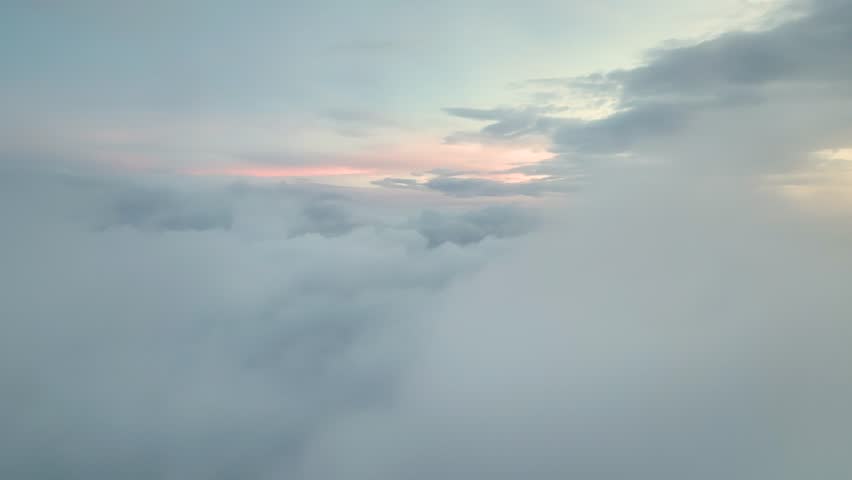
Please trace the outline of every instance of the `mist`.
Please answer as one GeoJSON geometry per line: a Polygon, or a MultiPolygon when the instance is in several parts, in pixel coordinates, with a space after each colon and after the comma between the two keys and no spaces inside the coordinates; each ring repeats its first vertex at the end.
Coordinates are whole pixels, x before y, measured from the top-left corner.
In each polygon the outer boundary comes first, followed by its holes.
{"type": "Polygon", "coordinates": [[[788,480],[852,478],[852,69],[852,4],[847,0],[672,2],[467,2],[463,9],[439,1],[422,12],[414,5],[260,2],[247,6],[111,7],[100,1],[59,7],[15,2],[3,31],[11,75],[0,81],[0,95],[14,107],[0,122],[0,479],[269,480],[788,480]]]}
{"type": "Polygon", "coordinates": [[[348,419],[317,443],[313,478],[420,478],[764,479],[848,476],[852,469],[849,457],[852,387],[849,377],[852,306],[848,293],[852,259],[848,247],[852,234],[848,222],[807,216],[780,196],[745,188],[742,183],[691,177],[659,170],[647,178],[616,181],[618,188],[591,189],[559,212],[564,221],[529,238],[512,258],[492,263],[471,280],[460,282],[443,295],[443,302],[422,321],[421,351],[399,386],[394,408],[348,419]],[[330,463],[323,452],[331,445],[338,457],[330,463]]]}

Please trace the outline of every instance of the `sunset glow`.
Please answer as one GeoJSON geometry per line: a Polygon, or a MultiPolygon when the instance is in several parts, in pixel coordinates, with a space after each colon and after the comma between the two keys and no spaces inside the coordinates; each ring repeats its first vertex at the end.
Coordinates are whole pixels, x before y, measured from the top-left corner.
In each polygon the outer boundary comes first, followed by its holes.
{"type": "Polygon", "coordinates": [[[187,171],[190,175],[207,176],[222,176],[245,177],[271,178],[284,177],[316,177],[337,176],[356,175],[369,173],[369,170],[344,166],[319,166],[315,167],[305,166],[283,167],[249,166],[235,166],[211,169],[200,169],[187,171]]]}

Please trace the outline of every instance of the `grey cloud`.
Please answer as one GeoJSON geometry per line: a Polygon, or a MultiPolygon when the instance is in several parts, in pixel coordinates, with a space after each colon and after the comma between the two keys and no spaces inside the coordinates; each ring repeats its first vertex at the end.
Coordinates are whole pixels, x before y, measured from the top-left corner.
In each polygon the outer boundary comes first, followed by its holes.
{"type": "Polygon", "coordinates": [[[609,75],[605,75],[601,73],[594,73],[586,75],[573,77],[532,79],[522,83],[522,86],[558,88],[572,90],[580,92],[591,92],[601,94],[610,94],[617,93],[620,88],[620,83],[609,75]]]}
{"type": "Polygon", "coordinates": [[[437,168],[430,170],[426,173],[439,176],[445,176],[449,177],[453,176],[470,175],[482,174],[483,172],[475,170],[463,170],[448,168],[437,168]]]}
{"type": "MultiPolygon", "coordinates": [[[[811,4],[811,11],[801,18],[764,31],[730,33],[695,45],[655,51],[646,65],[634,69],[611,72],[601,82],[616,82],[620,85],[622,110],[607,118],[577,126],[559,127],[553,137],[558,148],[592,151],[612,150],[616,152],[629,150],[641,142],[672,136],[695,118],[717,115],[719,110],[727,110],[728,116],[743,108],[770,109],[787,104],[791,115],[808,116],[807,109],[821,108],[819,103],[827,98],[843,102],[852,101],[852,72],[848,58],[852,57],[852,3],[833,1],[818,1],[811,4]]],[[[826,119],[825,129],[845,128],[829,123],[840,119],[826,119]]],[[[759,123],[752,126],[756,132],[774,126],[759,123]]]]}
{"type": "Polygon", "coordinates": [[[623,85],[627,96],[668,95],[673,93],[718,95],[720,90],[740,86],[750,87],[780,82],[791,82],[840,84],[848,88],[848,80],[852,74],[852,67],[847,60],[852,54],[852,7],[847,1],[818,0],[811,3],[811,10],[805,17],[765,31],[729,33],[693,46],[657,51],[647,65],[631,70],[613,72],[609,76],[623,85]]]}
{"type": "Polygon", "coordinates": [[[352,214],[347,210],[345,206],[335,203],[325,202],[314,202],[303,207],[301,211],[301,221],[299,225],[291,229],[291,235],[302,235],[312,233],[316,233],[325,236],[331,237],[345,235],[363,224],[352,218],[352,214]]]}
{"type": "MultiPolygon", "coordinates": [[[[627,88],[622,111],[603,121],[559,125],[558,157],[537,166],[553,178],[520,184],[444,176],[420,183],[410,179],[387,179],[387,185],[443,191],[454,196],[534,195],[570,189],[573,169],[611,160],[619,150],[676,158],[680,164],[720,164],[725,176],[671,166],[605,170],[597,183],[577,193],[567,210],[544,213],[563,222],[531,236],[526,213],[509,206],[468,212],[441,210],[424,213],[348,190],[303,183],[139,186],[132,180],[2,172],[0,176],[0,325],[0,392],[0,477],[15,479],[239,479],[360,480],[494,479],[791,480],[852,477],[848,447],[852,442],[850,366],[852,256],[849,214],[808,216],[769,195],[752,193],[753,180],[733,165],[783,162],[813,148],[846,142],[852,121],[841,64],[820,72],[797,73],[796,60],[777,68],[770,54],[757,76],[741,72],[741,64],[696,90],[678,87],[680,81],[627,88]],[[230,212],[230,228],[185,228],[205,224],[185,217],[218,210],[230,212]],[[732,102],[742,90],[766,101],[732,102]]],[[[842,40],[848,24],[848,2],[820,2],[810,15],[779,28],[842,40]]],[[[849,43],[825,50],[840,63],[849,43]]],[[[501,138],[517,128],[491,130],[501,138]]]]}
{"type": "MultiPolygon", "coordinates": [[[[459,175],[466,175],[470,172],[438,169],[433,171],[437,176],[423,182],[419,182],[415,179],[388,178],[372,181],[374,185],[389,188],[436,191],[450,196],[462,198],[477,197],[540,196],[552,193],[564,193],[572,190],[576,187],[575,178],[559,177],[554,176],[542,179],[536,179],[520,182],[506,182],[484,178],[477,178],[459,177],[459,175]]],[[[507,171],[513,173],[521,172],[520,168],[507,171]]]]}
{"type": "Polygon", "coordinates": [[[489,121],[492,120],[499,120],[508,115],[515,113],[515,111],[511,109],[487,109],[465,108],[458,107],[456,108],[445,108],[444,111],[449,114],[457,117],[475,120],[489,121]]]}
{"type": "Polygon", "coordinates": [[[430,210],[422,212],[420,216],[413,222],[417,231],[427,238],[430,246],[435,247],[448,242],[465,245],[479,242],[490,236],[500,238],[520,236],[530,232],[538,225],[538,219],[532,212],[513,206],[494,206],[455,215],[430,210]]]}
{"type": "Polygon", "coordinates": [[[480,141],[508,140],[532,134],[539,134],[546,133],[556,125],[557,121],[546,115],[560,110],[549,106],[530,107],[515,109],[495,109],[489,110],[458,108],[445,109],[446,112],[454,116],[476,120],[485,120],[494,122],[482,128],[479,133],[459,132],[446,136],[445,141],[449,143],[466,143],[480,141]]]}
{"type": "Polygon", "coordinates": [[[420,188],[420,185],[416,179],[399,178],[391,177],[386,178],[372,181],[371,183],[378,186],[392,188],[413,189],[420,188]]]}
{"type": "Polygon", "coordinates": [[[571,182],[561,179],[530,180],[525,182],[511,183],[497,181],[488,179],[476,178],[436,177],[424,183],[426,188],[444,193],[451,196],[462,197],[488,196],[492,197],[511,196],[540,196],[545,194],[571,191],[575,186],[571,182]]]}
{"type": "MultiPolygon", "coordinates": [[[[820,0],[805,3],[807,7],[803,16],[759,31],[731,32],[697,44],[655,49],[639,67],[577,77],[537,79],[526,82],[525,86],[568,89],[579,95],[616,99],[615,112],[605,118],[589,120],[555,117],[527,107],[514,111],[508,108],[467,112],[467,116],[493,122],[473,134],[456,134],[456,138],[481,142],[510,139],[531,134],[551,136],[554,153],[570,153],[549,161],[551,168],[567,157],[606,154],[633,154],[642,158],[680,163],[685,168],[750,170],[767,172],[787,170],[815,149],[846,146],[843,134],[852,126],[852,118],[844,113],[852,103],[852,20],[852,5],[848,1],[820,0]]],[[[560,110],[548,105],[551,112],[560,110]]]]}
{"type": "Polygon", "coordinates": [[[109,209],[107,217],[99,227],[108,228],[118,226],[130,226],[146,230],[196,230],[229,229],[233,222],[232,213],[224,205],[208,205],[196,199],[187,198],[185,199],[175,198],[174,193],[167,190],[155,190],[137,189],[120,195],[109,209]]]}
{"type": "Polygon", "coordinates": [[[599,155],[587,154],[580,155],[574,154],[561,154],[547,160],[508,169],[505,173],[520,173],[525,175],[534,176],[543,175],[552,178],[570,179],[581,180],[582,178],[589,169],[601,164],[606,163],[610,159],[609,155],[603,154],[599,155]]]}
{"type": "Polygon", "coordinates": [[[557,148],[567,148],[589,153],[617,153],[629,150],[637,141],[653,136],[673,134],[688,121],[691,105],[654,103],[651,103],[616,113],[604,119],[563,126],[554,131],[553,140],[557,148]]]}

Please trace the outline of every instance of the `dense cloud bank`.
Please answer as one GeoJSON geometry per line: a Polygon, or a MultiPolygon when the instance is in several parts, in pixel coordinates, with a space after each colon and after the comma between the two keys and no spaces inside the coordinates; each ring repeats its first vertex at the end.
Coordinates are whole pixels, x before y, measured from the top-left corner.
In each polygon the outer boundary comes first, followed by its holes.
{"type": "Polygon", "coordinates": [[[315,443],[309,478],[508,479],[763,479],[845,478],[852,473],[847,447],[852,441],[852,353],[852,303],[848,291],[852,275],[852,231],[847,217],[818,219],[800,214],[773,195],[754,193],[723,180],[669,177],[663,170],[644,180],[610,178],[615,185],[581,193],[566,216],[565,227],[533,236],[514,257],[489,266],[472,280],[449,291],[439,310],[426,316],[420,356],[401,380],[393,407],[347,419],[315,443]]]}
{"type": "Polygon", "coordinates": [[[157,207],[139,207],[144,192],[100,180],[19,177],[4,187],[1,371],[4,401],[0,474],[10,478],[195,478],[510,479],[761,479],[844,478],[852,472],[846,449],[852,440],[852,384],[849,380],[852,304],[847,288],[852,278],[852,231],[843,218],[805,216],[773,194],[756,193],[726,179],[685,178],[667,169],[635,169],[578,193],[558,224],[518,238],[508,256],[502,239],[531,229],[513,206],[461,213],[426,211],[392,227],[378,225],[365,214],[293,208],[293,222],[316,215],[320,226],[294,235],[271,202],[346,205],[346,200],[308,188],[232,186],[230,192],[162,187],[157,207]],[[191,229],[151,220],[187,212],[229,212],[230,222],[191,229]],[[347,227],[328,228],[331,218],[347,227]]]}
{"type": "Polygon", "coordinates": [[[288,184],[218,186],[42,174],[6,169],[2,179],[3,240],[0,307],[4,335],[0,336],[0,383],[3,393],[0,475],[5,478],[259,478],[272,473],[294,479],[308,441],[327,424],[345,415],[386,404],[396,380],[411,355],[413,317],[432,308],[438,293],[454,281],[461,281],[507,248],[503,239],[528,233],[536,223],[522,208],[505,206],[481,209],[379,212],[349,195],[317,186],[288,184]]]}

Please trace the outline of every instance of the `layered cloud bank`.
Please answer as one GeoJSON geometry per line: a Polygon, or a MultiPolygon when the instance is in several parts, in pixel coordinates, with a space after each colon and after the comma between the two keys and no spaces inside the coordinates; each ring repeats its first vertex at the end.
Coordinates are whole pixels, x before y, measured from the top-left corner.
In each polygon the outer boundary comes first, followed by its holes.
{"type": "Polygon", "coordinates": [[[528,234],[536,221],[511,206],[460,212],[434,210],[380,222],[362,206],[349,212],[346,199],[295,186],[160,189],[155,197],[133,185],[91,180],[20,177],[4,184],[2,385],[5,393],[2,475],[17,478],[351,478],[355,479],[502,478],[792,479],[847,476],[852,470],[845,447],[850,443],[852,390],[849,377],[852,305],[848,292],[852,262],[852,230],[837,218],[808,216],[774,194],[750,193],[740,185],[659,171],[608,176],[610,183],[579,192],[559,223],[528,234]]]}
{"type": "Polygon", "coordinates": [[[848,476],[852,469],[845,447],[852,439],[852,384],[849,380],[852,303],[847,292],[852,264],[849,222],[803,216],[775,197],[746,193],[739,187],[691,178],[689,188],[667,180],[624,181],[615,192],[580,194],[580,205],[567,212],[565,227],[532,237],[514,257],[492,265],[449,293],[434,311],[424,314],[419,354],[399,384],[393,405],[346,419],[314,442],[308,478],[347,478],[644,479],[792,479],[848,476]]]}
{"type": "Polygon", "coordinates": [[[448,144],[548,145],[553,158],[484,171],[450,164],[404,177],[377,178],[368,188],[334,187],[301,181],[249,182],[184,176],[57,173],[58,168],[26,166],[11,156],[0,171],[0,325],[0,426],[0,477],[22,479],[364,479],[791,480],[852,477],[852,352],[852,226],[848,201],[852,92],[852,3],[826,0],[791,4],[773,25],[652,52],[641,66],[578,77],[524,81],[534,104],[493,108],[449,108],[445,113],[488,126],[449,135],[448,144]],[[829,192],[816,204],[803,203],[802,192],[829,192]],[[580,98],[584,116],[558,101],[580,98]]]}
{"type": "Polygon", "coordinates": [[[534,229],[537,219],[520,207],[501,207],[383,211],[361,198],[310,184],[142,185],[136,180],[48,175],[6,170],[2,180],[3,239],[0,314],[3,320],[0,381],[6,402],[2,414],[0,476],[14,478],[260,478],[298,475],[309,440],[327,425],[351,413],[385,404],[414,347],[412,318],[433,307],[438,293],[507,249],[507,242],[534,229]]]}
{"type": "MultiPolygon", "coordinates": [[[[695,44],[653,50],[641,66],[575,77],[532,79],[517,86],[529,92],[532,103],[491,109],[448,108],[449,115],[487,124],[478,131],[461,131],[447,137],[448,143],[486,143],[511,144],[536,138],[548,141],[553,158],[510,168],[505,172],[539,176],[524,183],[498,186],[486,180],[462,180],[447,174],[426,182],[422,186],[452,194],[477,195],[536,194],[565,191],[584,183],[587,175],[615,163],[631,162],[664,163],[683,169],[718,175],[756,176],[813,167],[806,162],[815,151],[850,147],[852,89],[849,59],[852,55],[852,8],[847,0],[818,0],[784,5],[782,17],[794,17],[777,25],[751,31],[730,32],[695,44]]],[[[844,172],[847,164],[833,165],[844,172]]]]}

